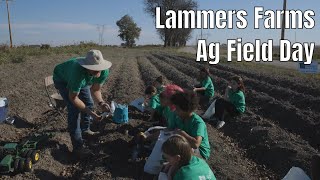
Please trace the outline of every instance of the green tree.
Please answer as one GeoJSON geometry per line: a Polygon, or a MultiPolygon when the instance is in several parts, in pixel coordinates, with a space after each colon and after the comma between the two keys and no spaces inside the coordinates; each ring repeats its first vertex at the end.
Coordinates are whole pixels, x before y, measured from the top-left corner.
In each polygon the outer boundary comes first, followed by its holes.
{"type": "MultiPolygon", "coordinates": [[[[178,12],[178,10],[195,10],[199,6],[198,5],[197,1],[193,0],[144,0],[145,11],[149,14],[150,14],[154,19],[156,15],[155,12],[155,8],[157,7],[161,7],[161,15],[160,13],[161,19],[160,18],[161,24],[165,24],[165,22],[167,19],[166,13],[168,10],[172,10],[176,12],[178,12]]],[[[186,42],[191,38],[192,29],[188,28],[174,29],[169,29],[165,28],[163,29],[157,29],[157,31],[161,39],[164,43],[164,46],[186,46],[186,42]]]]}
{"type": "Polygon", "coordinates": [[[116,22],[116,23],[119,28],[119,34],[118,36],[124,41],[125,41],[126,46],[131,47],[135,44],[135,39],[139,39],[141,30],[141,28],[137,26],[138,25],[134,22],[132,17],[128,15],[126,15],[116,22]]]}

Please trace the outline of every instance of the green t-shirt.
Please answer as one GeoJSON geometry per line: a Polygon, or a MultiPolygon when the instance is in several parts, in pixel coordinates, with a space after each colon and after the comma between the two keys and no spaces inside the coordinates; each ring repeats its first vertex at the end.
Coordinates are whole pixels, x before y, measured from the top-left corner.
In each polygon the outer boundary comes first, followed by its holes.
{"type": "Polygon", "coordinates": [[[178,115],[173,116],[176,118],[173,120],[173,124],[172,127],[168,127],[173,129],[177,128],[180,129],[184,131],[188,134],[193,137],[201,136],[202,137],[202,141],[199,147],[200,155],[206,159],[208,159],[210,155],[210,146],[208,138],[207,128],[205,123],[202,119],[201,117],[194,113],[193,113],[190,119],[184,122],[181,119],[178,115]]]}
{"type": "Polygon", "coordinates": [[[165,86],[161,86],[157,88],[157,94],[159,94],[164,91],[165,86]]]}
{"type": "Polygon", "coordinates": [[[67,61],[62,63],[58,65],[54,68],[53,77],[54,81],[67,83],[67,89],[72,92],[76,93],[80,92],[81,89],[89,85],[98,84],[104,84],[109,74],[109,70],[105,70],[101,71],[101,74],[99,78],[94,77],[89,74],[85,68],[84,68],[77,62],[77,58],[72,58],[67,61]]]}
{"type": "Polygon", "coordinates": [[[150,99],[149,104],[149,108],[154,109],[152,110],[157,110],[159,112],[162,108],[160,104],[160,101],[159,94],[155,94],[157,95],[153,95],[150,99]]]}
{"type": "Polygon", "coordinates": [[[228,94],[229,99],[232,104],[235,105],[236,109],[241,113],[244,113],[245,111],[245,98],[244,93],[240,90],[235,92],[234,93],[231,89],[228,94]]]}
{"type": "Polygon", "coordinates": [[[174,122],[173,122],[175,118],[175,113],[172,111],[171,111],[170,107],[167,106],[163,108],[163,110],[162,114],[165,119],[166,119],[167,125],[168,128],[172,128],[174,126],[174,122]]]}
{"type": "Polygon", "coordinates": [[[195,156],[192,156],[188,165],[181,167],[176,173],[173,178],[173,180],[216,180],[216,178],[213,173],[209,166],[204,160],[199,158],[195,156]]]}
{"type": "Polygon", "coordinates": [[[208,77],[202,81],[201,84],[202,87],[206,88],[205,92],[205,96],[209,97],[213,97],[214,95],[214,86],[210,77],[208,77]]]}

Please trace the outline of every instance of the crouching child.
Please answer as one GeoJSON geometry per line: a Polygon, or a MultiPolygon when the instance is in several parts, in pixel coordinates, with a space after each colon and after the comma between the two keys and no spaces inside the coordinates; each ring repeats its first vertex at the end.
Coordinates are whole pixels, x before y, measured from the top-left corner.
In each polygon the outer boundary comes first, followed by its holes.
{"type": "Polygon", "coordinates": [[[159,95],[157,92],[157,91],[156,87],[152,86],[148,86],[145,91],[146,99],[149,99],[149,101],[150,102],[146,103],[146,110],[150,112],[151,114],[149,120],[150,121],[155,121],[159,122],[159,125],[163,125],[164,124],[164,120],[162,116],[162,112],[163,108],[161,107],[159,95]]]}
{"type": "Polygon", "coordinates": [[[217,121],[217,129],[218,129],[222,128],[225,124],[225,117],[227,114],[232,117],[240,115],[244,113],[246,105],[245,100],[245,87],[242,78],[238,76],[234,76],[229,83],[228,87],[226,89],[224,98],[217,99],[215,105],[215,112],[214,117],[217,121]]]}
{"type": "Polygon", "coordinates": [[[210,155],[210,146],[208,138],[207,128],[205,123],[199,115],[194,112],[197,108],[198,104],[198,98],[195,93],[191,92],[186,92],[184,93],[178,93],[174,94],[171,98],[171,103],[176,107],[175,112],[176,114],[175,119],[171,125],[167,128],[174,129],[174,133],[183,136],[188,141],[195,152],[201,155],[204,159],[208,159],[210,155]]]}

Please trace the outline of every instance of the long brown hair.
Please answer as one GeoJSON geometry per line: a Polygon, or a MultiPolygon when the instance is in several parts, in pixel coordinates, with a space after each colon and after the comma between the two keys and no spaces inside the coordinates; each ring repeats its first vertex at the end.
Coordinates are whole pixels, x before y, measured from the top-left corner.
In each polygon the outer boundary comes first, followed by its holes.
{"type": "Polygon", "coordinates": [[[164,142],[162,146],[162,152],[163,152],[171,156],[181,155],[181,159],[178,165],[180,170],[181,167],[186,165],[190,163],[189,162],[193,154],[192,149],[190,145],[186,139],[183,136],[179,135],[173,135],[164,142]]]}
{"type": "Polygon", "coordinates": [[[233,80],[237,83],[239,87],[238,90],[241,90],[244,94],[245,92],[245,88],[243,80],[240,76],[234,76],[234,78],[233,76],[231,80],[233,80]]]}

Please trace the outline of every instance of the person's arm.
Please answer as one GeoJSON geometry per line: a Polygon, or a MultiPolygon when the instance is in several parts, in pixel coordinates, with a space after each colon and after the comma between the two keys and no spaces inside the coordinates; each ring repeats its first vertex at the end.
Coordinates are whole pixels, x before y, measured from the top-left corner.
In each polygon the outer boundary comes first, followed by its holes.
{"type": "Polygon", "coordinates": [[[196,92],[201,91],[205,91],[207,89],[205,87],[202,87],[198,88],[194,88],[193,91],[196,92]]]}
{"type": "Polygon", "coordinates": [[[96,102],[104,102],[103,97],[102,99],[101,89],[101,85],[99,84],[93,84],[91,88],[91,93],[96,102]]]}
{"type": "Polygon", "coordinates": [[[207,79],[209,78],[206,79],[201,82],[201,86],[199,87],[195,87],[193,91],[195,92],[202,91],[206,91],[210,84],[210,81],[207,79]]]}
{"type": "Polygon", "coordinates": [[[231,88],[231,86],[227,86],[226,91],[225,89],[224,99],[228,101],[229,101],[229,95],[231,88]]]}
{"type": "Polygon", "coordinates": [[[81,111],[86,113],[90,115],[95,119],[100,119],[100,116],[99,116],[94,112],[89,109],[84,103],[80,98],[79,100],[78,93],[69,92],[69,98],[72,103],[73,103],[76,108],[77,108],[81,111]]]}
{"type": "Polygon", "coordinates": [[[150,112],[151,113],[150,118],[150,120],[153,116],[157,108],[160,104],[157,103],[154,97],[150,97],[149,100],[149,101],[146,108],[144,109],[150,112]]]}
{"type": "Polygon", "coordinates": [[[149,104],[148,100],[149,101],[150,100],[148,96],[144,96],[144,102],[143,103],[146,108],[149,104]]]}
{"type": "Polygon", "coordinates": [[[192,148],[196,149],[199,148],[200,145],[202,141],[202,136],[199,136],[193,137],[186,133],[185,131],[179,129],[174,132],[186,138],[189,143],[190,144],[192,148]]]}
{"type": "Polygon", "coordinates": [[[204,122],[197,122],[199,123],[195,123],[192,125],[192,129],[190,133],[189,131],[190,134],[187,134],[185,131],[179,130],[181,132],[178,132],[178,133],[186,138],[190,144],[192,148],[196,149],[199,148],[203,139],[203,137],[205,137],[206,126],[204,122]]]}
{"type": "Polygon", "coordinates": [[[102,70],[99,78],[94,78],[92,87],[91,88],[91,93],[93,97],[103,111],[106,112],[110,111],[110,106],[103,100],[101,92],[102,85],[106,82],[107,78],[109,75],[109,70],[102,70]]]}
{"type": "Polygon", "coordinates": [[[110,106],[103,100],[101,90],[102,85],[100,84],[96,84],[96,83],[92,85],[91,89],[91,93],[96,102],[98,102],[98,104],[105,112],[110,111],[110,106]]]}

